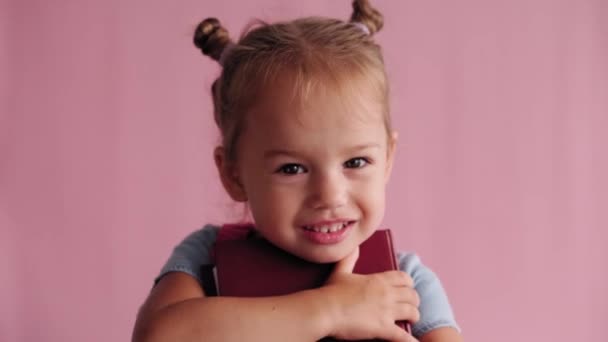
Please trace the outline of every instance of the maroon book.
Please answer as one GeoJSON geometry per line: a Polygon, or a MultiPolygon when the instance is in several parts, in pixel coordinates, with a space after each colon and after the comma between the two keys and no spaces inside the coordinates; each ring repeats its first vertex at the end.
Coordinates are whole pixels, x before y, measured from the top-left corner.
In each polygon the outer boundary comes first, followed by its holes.
{"type": "MultiPolygon", "coordinates": [[[[214,250],[216,273],[217,294],[221,296],[248,297],[276,296],[321,287],[332,272],[334,264],[320,264],[309,262],[292,255],[273,245],[262,238],[252,237],[236,239],[217,239],[214,250]]],[[[369,274],[398,269],[393,248],[390,230],[377,230],[372,236],[360,245],[359,257],[353,272],[359,274],[369,274]]],[[[409,325],[405,322],[397,322],[398,325],[409,331],[409,325]]],[[[322,341],[335,341],[335,339],[327,338],[322,341]]]]}

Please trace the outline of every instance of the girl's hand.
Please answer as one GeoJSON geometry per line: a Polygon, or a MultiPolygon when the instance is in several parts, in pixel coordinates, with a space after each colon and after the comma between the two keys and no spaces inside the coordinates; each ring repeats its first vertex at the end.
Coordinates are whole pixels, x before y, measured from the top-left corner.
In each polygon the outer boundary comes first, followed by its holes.
{"type": "Polygon", "coordinates": [[[353,340],[379,338],[391,341],[409,342],[418,341],[403,329],[396,325],[394,321],[403,320],[414,322],[419,321],[419,297],[413,287],[413,281],[407,273],[400,271],[390,271],[368,275],[352,274],[359,253],[358,249],[336,264],[334,271],[321,290],[325,291],[330,302],[332,321],[332,326],[331,336],[340,339],[353,340]]]}

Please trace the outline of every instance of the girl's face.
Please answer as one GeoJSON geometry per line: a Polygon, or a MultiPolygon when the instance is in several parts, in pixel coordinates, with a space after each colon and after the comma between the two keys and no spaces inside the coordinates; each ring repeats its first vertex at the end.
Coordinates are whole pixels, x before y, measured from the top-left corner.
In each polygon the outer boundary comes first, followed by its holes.
{"type": "Polygon", "coordinates": [[[385,188],[392,165],[395,137],[388,138],[381,106],[374,91],[362,84],[348,97],[352,101],[342,101],[336,92],[318,91],[310,95],[302,107],[291,101],[288,80],[275,83],[271,93],[267,92],[247,114],[245,128],[238,140],[236,165],[229,171],[224,171],[223,178],[233,184],[227,187],[233,198],[248,201],[257,229],[264,237],[280,248],[309,261],[324,263],[337,261],[343,258],[372,234],[382,221],[385,205],[385,188]]]}

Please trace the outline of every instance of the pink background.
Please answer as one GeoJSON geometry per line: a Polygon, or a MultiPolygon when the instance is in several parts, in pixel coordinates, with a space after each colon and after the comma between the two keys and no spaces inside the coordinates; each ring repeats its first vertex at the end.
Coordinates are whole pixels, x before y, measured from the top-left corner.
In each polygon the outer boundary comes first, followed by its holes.
{"type": "MultiPolygon", "coordinates": [[[[467,341],[608,341],[605,323],[608,313],[608,204],[608,134],[608,2],[601,0],[544,0],[374,1],[386,16],[386,28],[376,37],[383,46],[392,84],[394,122],[401,135],[397,161],[390,187],[385,226],[394,229],[399,249],[416,251],[442,277],[467,341]]],[[[0,9],[0,322],[0,341],[128,341],[136,313],[173,245],[206,222],[221,222],[239,213],[220,188],[210,154],[218,136],[211,118],[209,86],[221,69],[193,48],[190,35],[197,22],[206,16],[218,16],[236,36],[251,18],[290,19],[307,14],[347,18],[350,14],[350,1],[200,1],[2,1],[0,9]]]]}

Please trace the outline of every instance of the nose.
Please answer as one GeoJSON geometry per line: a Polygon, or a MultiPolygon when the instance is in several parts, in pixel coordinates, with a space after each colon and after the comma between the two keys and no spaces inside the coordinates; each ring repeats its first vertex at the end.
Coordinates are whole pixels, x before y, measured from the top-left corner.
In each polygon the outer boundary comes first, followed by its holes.
{"type": "Polygon", "coordinates": [[[347,203],[348,183],[344,175],[340,172],[336,172],[332,173],[328,172],[326,173],[318,173],[310,178],[309,200],[310,206],[314,209],[320,210],[335,209],[343,206],[347,203]]]}

